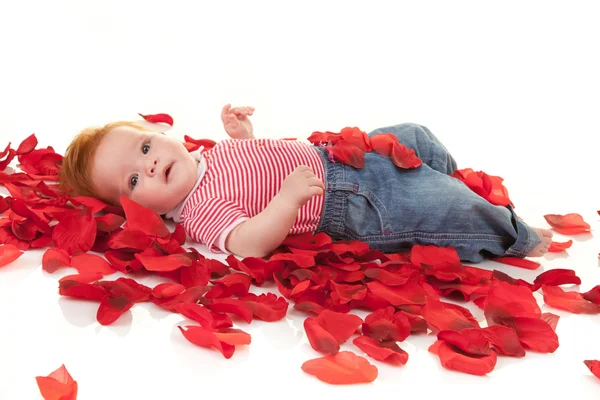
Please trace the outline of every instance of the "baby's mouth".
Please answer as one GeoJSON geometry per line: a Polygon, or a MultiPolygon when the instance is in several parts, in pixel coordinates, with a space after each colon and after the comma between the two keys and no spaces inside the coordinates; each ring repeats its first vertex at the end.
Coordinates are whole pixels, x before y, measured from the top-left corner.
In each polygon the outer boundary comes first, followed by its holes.
{"type": "Polygon", "coordinates": [[[169,182],[168,181],[171,170],[173,164],[170,164],[165,170],[165,181],[169,182]]]}

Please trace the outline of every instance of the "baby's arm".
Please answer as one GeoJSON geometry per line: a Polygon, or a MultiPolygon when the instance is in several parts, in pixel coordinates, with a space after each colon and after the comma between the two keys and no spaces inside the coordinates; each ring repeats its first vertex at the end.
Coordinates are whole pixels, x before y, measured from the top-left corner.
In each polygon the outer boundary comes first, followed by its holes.
{"type": "Polygon", "coordinates": [[[225,245],[226,249],[232,253],[241,257],[263,257],[267,255],[279,246],[287,236],[297,217],[299,209],[315,195],[323,195],[324,185],[308,166],[299,166],[285,179],[279,192],[262,212],[235,227],[228,236],[225,245]]]}

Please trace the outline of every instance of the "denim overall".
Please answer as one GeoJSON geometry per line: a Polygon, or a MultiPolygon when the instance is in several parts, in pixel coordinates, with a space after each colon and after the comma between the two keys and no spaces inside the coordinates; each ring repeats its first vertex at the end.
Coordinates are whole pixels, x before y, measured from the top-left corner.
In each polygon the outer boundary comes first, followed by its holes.
{"type": "Polygon", "coordinates": [[[402,169],[395,166],[390,159],[373,152],[365,153],[364,167],[359,169],[337,162],[331,162],[324,147],[316,147],[325,165],[325,179],[324,208],[317,232],[325,232],[335,240],[358,240],[368,243],[372,248],[385,252],[398,252],[406,250],[414,244],[454,248],[462,261],[477,263],[488,257],[503,256],[524,257],[542,241],[534,230],[518,218],[511,206],[506,207],[494,205],[475,193],[462,182],[450,176],[457,168],[456,162],[448,151],[428,128],[415,124],[401,124],[377,129],[369,133],[369,137],[381,133],[392,133],[406,146],[414,150],[424,164],[414,169],[402,169]]]}

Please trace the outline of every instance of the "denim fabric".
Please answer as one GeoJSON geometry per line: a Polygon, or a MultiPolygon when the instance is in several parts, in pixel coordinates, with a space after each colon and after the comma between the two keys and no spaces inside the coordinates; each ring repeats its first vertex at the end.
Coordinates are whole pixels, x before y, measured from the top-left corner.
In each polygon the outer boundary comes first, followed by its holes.
{"type": "Polygon", "coordinates": [[[373,152],[365,153],[364,168],[359,169],[337,162],[330,161],[325,148],[317,147],[325,166],[325,181],[324,208],[317,232],[325,232],[336,240],[358,240],[368,243],[372,248],[385,252],[397,252],[405,250],[416,244],[444,247],[454,247],[462,261],[477,263],[488,257],[501,256],[525,257],[541,241],[538,234],[517,217],[512,207],[495,206],[475,193],[459,180],[449,176],[458,168],[456,162],[444,146],[426,127],[415,124],[402,124],[378,129],[368,134],[392,133],[405,145],[414,150],[423,163],[420,167],[413,169],[402,169],[395,166],[390,159],[373,152]]]}

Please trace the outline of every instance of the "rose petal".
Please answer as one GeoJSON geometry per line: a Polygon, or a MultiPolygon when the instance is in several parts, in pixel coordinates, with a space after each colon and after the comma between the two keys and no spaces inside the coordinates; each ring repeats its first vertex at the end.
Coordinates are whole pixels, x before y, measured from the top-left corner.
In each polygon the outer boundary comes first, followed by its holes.
{"type": "Polygon", "coordinates": [[[217,298],[219,299],[214,299],[207,302],[204,305],[211,310],[216,312],[220,312],[230,314],[234,314],[242,318],[246,323],[250,323],[253,318],[253,314],[252,310],[248,304],[238,299],[222,298],[217,298]]]}
{"type": "Polygon", "coordinates": [[[106,260],[99,256],[94,254],[84,253],[75,255],[71,259],[70,266],[76,269],[81,273],[99,273],[103,275],[109,275],[115,273],[116,271],[106,260]]]}
{"type": "Polygon", "coordinates": [[[42,269],[49,273],[53,273],[62,267],[66,267],[70,265],[70,256],[65,250],[56,248],[48,248],[44,253],[42,260],[42,269]]]}
{"type": "Polygon", "coordinates": [[[4,244],[0,246],[0,267],[6,266],[14,261],[20,257],[21,257],[24,252],[19,250],[15,245],[11,244],[4,244]]]}
{"type": "Polygon", "coordinates": [[[567,241],[568,242],[557,242],[553,241],[550,246],[548,250],[550,252],[561,252],[571,247],[573,243],[572,239],[567,241]]]}
{"type": "Polygon", "coordinates": [[[409,355],[403,350],[393,341],[379,341],[369,337],[360,335],[353,340],[353,344],[369,356],[376,360],[389,363],[393,365],[404,365],[408,362],[409,355]]]}
{"type": "Polygon", "coordinates": [[[168,125],[173,126],[174,121],[172,117],[168,114],[164,113],[152,114],[148,114],[144,115],[140,113],[137,113],[146,121],[152,123],[164,123],[168,125]]]}
{"type": "Polygon", "coordinates": [[[534,284],[541,285],[553,286],[557,286],[567,284],[581,285],[581,279],[576,275],[575,271],[568,269],[552,269],[540,274],[534,281],[534,284]]]}
{"type": "Polygon", "coordinates": [[[512,328],[501,325],[493,325],[483,329],[483,333],[488,339],[495,350],[500,354],[513,357],[524,357],[526,353],[521,344],[518,336],[515,330],[512,328]]]}
{"type": "Polygon", "coordinates": [[[146,270],[151,271],[167,272],[176,270],[182,267],[189,267],[192,263],[192,259],[187,254],[183,253],[174,254],[163,256],[152,256],[139,253],[134,256],[143,264],[146,270]]]}
{"type": "Polygon", "coordinates": [[[460,331],[460,332],[449,330],[445,330],[438,332],[437,338],[455,347],[470,356],[484,356],[489,355],[491,351],[490,342],[481,328],[467,328],[460,331]]]}
{"type": "Polygon", "coordinates": [[[160,298],[170,298],[178,295],[184,292],[186,288],[183,285],[174,283],[162,283],[157,285],[153,288],[152,293],[155,297],[160,298]]]}
{"type": "Polygon", "coordinates": [[[555,214],[550,214],[544,215],[544,217],[548,223],[557,232],[565,235],[569,235],[589,232],[590,225],[584,221],[582,215],[575,213],[570,213],[565,215],[555,214]]]}
{"type": "Polygon", "coordinates": [[[516,332],[523,347],[528,348],[534,351],[542,353],[553,353],[559,346],[559,342],[558,337],[550,325],[545,321],[539,318],[513,317],[508,317],[501,320],[503,325],[513,328],[516,332]]]}
{"type": "Polygon", "coordinates": [[[479,327],[472,323],[461,311],[447,307],[439,301],[434,299],[428,299],[422,311],[423,319],[430,325],[440,331],[446,330],[459,331],[463,329],[479,327]]]}
{"type": "Polygon", "coordinates": [[[595,376],[600,379],[600,361],[596,360],[585,360],[584,363],[592,373],[595,376]]]}
{"type": "Polygon", "coordinates": [[[339,351],[340,347],[338,342],[334,336],[320,325],[316,318],[310,317],[305,319],[303,324],[309,343],[314,350],[325,354],[335,354],[339,351]]]}
{"type": "Polygon", "coordinates": [[[386,341],[390,340],[397,341],[403,341],[410,335],[411,329],[411,325],[409,319],[401,312],[395,312],[394,307],[390,306],[376,311],[366,316],[364,323],[362,325],[362,334],[378,341],[386,341]]]}
{"type": "Polygon", "coordinates": [[[566,292],[561,288],[557,286],[551,286],[543,285],[542,287],[544,302],[549,306],[576,314],[596,314],[600,313],[600,305],[591,302],[585,299],[580,293],[572,291],[570,292],[566,292]]]}
{"type": "Polygon", "coordinates": [[[489,355],[481,356],[470,356],[463,353],[449,344],[443,341],[439,341],[430,348],[430,352],[435,352],[437,353],[441,363],[444,368],[479,376],[485,375],[493,370],[496,364],[497,358],[496,353],[492,351],[489,355]]]}
{"type": "Polygon", "coordinates": [[[252,293],[247,293],[249,294],[239,297],[239,300],[246,302],[252,310],[254,318],[269,322],[277,321],[283,319],[286,315],[289,304],[284,297],[279,297],[273,293],[265,293],[258,296],[252,293]]]}
{"type": "Polygon", "coordinates": [[[45,400],[76,400],[78,391],[78,384],[73,379],[66,368],[63,363],[63,365],[46,377],[40,376],[36,376],[36,381],[42,396],[45,400]]]}
{"type": "Polygon", "coordinates": [[[97,321],[102,325],[109,325],[116,321],[121,315],[133,307],[134,302],[124,295],[117,296],[106,296],[101,302],[97,312],[97,321]]]}
{"type": "Polygon", "coordinates": [[[75,211],[62,218],[53,230],[52,239],[56,247],[64,250],[71,255],[78,253],[85,253],[89,251],[94,244],[96,237],[96,221],[90,212],[86,207],[75,211]]]}
{"type": "Polygon", "coordinates": [[[207,348],[213,348],[219,351],[227,359],[231,358],[235,351],[235,346],[227,343],[218,339],[215,333],[199,326],[187,326],[185,331],[181,326],[177,326],[187,340],[195,345],[207,348]]]}
{"type": "Polygon", "coordinates": [[[343,351],[333,355],[327,355],[323,357],[310,360],[303,363],[302,370],[306,373],[314,376],[324,382],[332,384],[345,384],[368,383],[372,382],[378,377],[378,369],[366,359],[348,351],[343,351]]]}
{"type": "Polygon", "coordinates": [[[124,196],[121,195],[120,202],[123,207],[127,221],[126,224],[128,229],[138,230],[149,236],[162,238],[171,235],[163,219],[154,211],[149,208],[145,207],[134,201],[124,196]]]}
{"type": "Polygon", "coordinates": [[[530,270],[534,270],[540,267],[541,264],[533,261],[522,258],[512,257],[497,257],[490,259],[493,261],[522,268],[530,270]]]}

